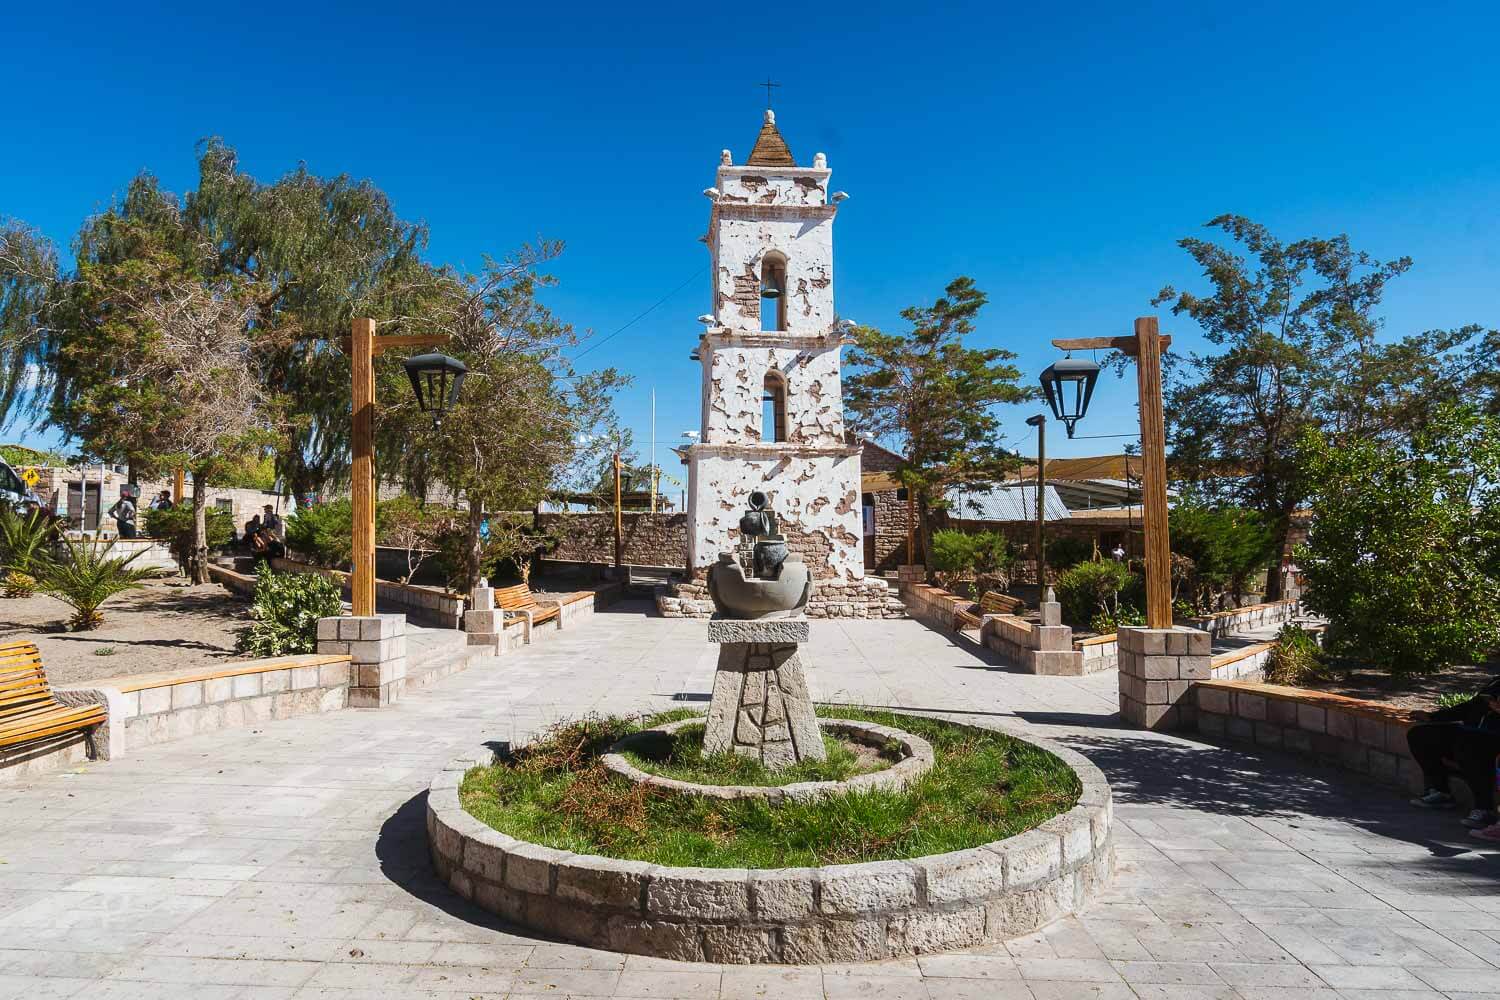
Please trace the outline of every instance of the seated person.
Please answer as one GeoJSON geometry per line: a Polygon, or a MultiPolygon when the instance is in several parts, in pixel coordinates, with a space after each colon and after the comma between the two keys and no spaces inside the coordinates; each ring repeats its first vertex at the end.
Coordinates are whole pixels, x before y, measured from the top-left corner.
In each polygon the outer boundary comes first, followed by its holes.
{"type": "Polygon", "coordinates": [[[1413,713],[1417,723],[1408,730],[1407,739],[1411,754],[1423,771],[1425,793],[1411,802],[1421,808],[1451,808],[1455,802],[1449,791],[1449,774],[1454,768],[1472,790],[1475,808],[1461,822],[1472,828],[1485,828],[1496,823],[1495,767],[1500,750],[1500,678],[1485,686],[1478,695],[1463,704],[1433,712],[1413,713]]]}

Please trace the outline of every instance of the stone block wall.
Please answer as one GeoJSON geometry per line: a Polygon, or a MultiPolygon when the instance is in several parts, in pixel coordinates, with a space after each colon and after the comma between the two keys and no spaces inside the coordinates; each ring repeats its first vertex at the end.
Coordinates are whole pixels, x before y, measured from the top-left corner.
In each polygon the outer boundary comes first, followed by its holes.
{"type": "Polygon", "coordinates": [[[1185,624],[1217,637],[1290,621],[1297,612],[1298,601],[1292,600],[1281,600],[1236,608],[1213,614],[1186,619],[1185,624]]]}
{"type": "MultiPolygon", "coordinates": [[[[1247,681],[1206,681],[1193,686],[1196,711],[1194,729],[1206,737],[1254,744],[1292,753],[1368,777],[1376,782],[1410,792],[1421,792],[1422,774],[1407,748],[1406,733],[1413,721],[1408,711],[1348,697],[1247,681]]],[[[1455,791],[1463,784],[1454,781],[1455,791]]]]}
{"type": "MultiPolygon", "coordinates": [[[[687,540],[687,515],[683,513],[623,513],[622,518],[622,560],[627,565],[678,568],[686,566],[687,540]]],[[[563,535],[557,546],[548,552],[544,561],[567,562],[611,566],[614,560],[614,512],[591,512],[566,514],[542,514],[537,517],[538,525],[557,529],[563,535]]]]}
{"type": "Polygon", "coordinates": [[[321,618],[318,622],[318,653],[324,654],[347,655],[350,659],[348,705],[355,708],[375,708],[388,706],[399,700],[405,692],[406,670],[406,622],[404,614],[383,614],[372,616],[346,616],[321,618]]]}
{"type": "Polygon", "coordinates": [[[1191,690],[1193,683],[1211,679],[1211,636],[1206,632],[1180,626],[1166,629],[1130,627],[1118,630],[1118,683],[1120,712],[1125,722],[1146,728],[1168,730],[1194,727],[1195,703],[1191,690]]]}

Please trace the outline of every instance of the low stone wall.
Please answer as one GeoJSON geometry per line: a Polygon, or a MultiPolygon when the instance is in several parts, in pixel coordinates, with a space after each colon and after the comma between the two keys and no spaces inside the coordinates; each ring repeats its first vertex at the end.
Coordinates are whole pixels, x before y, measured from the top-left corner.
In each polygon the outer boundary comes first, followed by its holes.
{"type": "Polygon", "coordinates": [[[513,839],[476,820],[462,809],[457,791],[465,772],[479,762],[456,760],[431,783],[427,802],[430,851],[437,874],[461,897],[511,923],[589,946],[684,961],[807,964],[868,961],[978,946],[1027,934],[1062,916],[1080,911],[1111,881],[1113,868],[1111,793],[1104,776],[1082,756],[1046,741],[1031,741],[1065,760],[1078,774],[1084,789],[1077,806],[1035,829],[973,849],[915,859],[794,869],[680,868],[571,853],[513,839]]]}
{"type": "MultiPolygon", "coordinates": [[[[863,619],[902,618],[907,616],[909,606],[903,603],[901,596],[881,578],[867,577],[857,582],[843,582],[835,580],[813,580],[805,614],[810,618],[854,618],[863,619]]],[[[656,601],[659,613],[664,617],[710,618],[715,611],[705,583],[701,581],[676,583],[656,589],[656,601]]]]}
{"type": "MultiPolygon", "coordinates": [[[[109,723],[123,726],[123,750],[178,739],[198,733],[341,709],[347,705],[349,681],[349,656],[304,655],[232,663],[218,670],[179,675],[141,675],[110,679],[89,688],[109,688],[120,693],[120,711],[109,723]]],[[[63,689],[76,692],[88,688],[63,689]]]]}
{"type": "Polygon", "coordinates": [[[1411,712],[1363,700],[1297,688],[1244,681],[1213,681],[1195,683],[1196,731],[1211,738],[1244,742],[1286,751],[1365,776],[1377,782],[1410,792],[1421,792],[1422,774],[1407,748],[1406,733],[1413,721],[1411,712]]]}
{"type": "Polygon", "coordinates": [[[645,751],[650,743],[685,727],[705,724],[705,717],[693,717],[630,734],[618,741],[600,759],[606,769],[631,781],[674,793],[720,799],[761,798],[774,805],[787,801],[809,801],[854,792],[878,790],[897,791],[906,788],[931,769],[936,759],[930,743],[914,735],[892,727],[846,719],[818,719],[820,731],[840,734],[866,746],[882,748],[893,743],[901,748],[902,759],[881,770],[860,774],[842,781],[809,781],[780,785],[743,786],[698,784],[654,774],[637,767],[623,756],[623,751],[645,751]]]}
{"type": "Polygon", "coordinates": [[[1081,654],[1083,662],[1083,673],[1088,674],[1118,668],[1118,639],[1116,634],[1111,633],[1073,641],[1073,648],[1081,654]]]}
{"type": "Polygon", "coordinates": [[[1014,615],[984,615],[979,635],[983,644],[1012,663],[1038,675],[1055,676],[1079,676],[1085,672],[1086,661],[1081,652],[1074,649],[1071,637],[1071,627],[1059,624],[1034,624],[1014,615]]]}
{"type": "Polygon", "coordinates": [[[902,583],[900,593],[907,614],[930,628],[949,633],[956,632],[956,615],[959,610],[971,606],[973,601],[932,585],[920,582],[902,583]]]}
{"type": "Polygon", "coordinates": [[[107,721],[87,731],[64,733],[0,751],[0,783],[22,780],[92,760],[108,760],[124,755],[127,750],[205,732],[344,708],[348,701],[349,657],[308,655],[265,659],[231,664],[219,669],[186,674],[146,674],[109,678],[90,685],[53,688],[54,698],[63,705],[104,704],[107,721]]]}
{"type": "MultiPolygon", "coordinates": [[[[89,538],[78,532],[68,532],[75,544],[86,543],[101,551],[108,546],[112,557],[133,557],[132,568],[161,570],[170,573],[176,573],[178,566],[165,542],[149,538],[124,539],[116,537],[105,539],[89,538]]],[[[60,557],[66,554],[66,548],[59,543],[53,543],[53,554],[60,557]]],[[[113,521],[106,520],[107,524],[113,526],[113,521]]]]}
{"type": "MultiPolygon", "coordinates": [[[[465,598],[442,588],[403,584],[377,579],[376,584],[376,606],[400,608],[405,613],[409,621],[429,627],[456,629],[461,627],[465,605],[465,598]]],[[[279,572],[314,573],[329,577],[339,582],[346,595],[352,593],[351,574],[338,570],[324,568],[288,559],[277,558],[271,560],[272,568],[279,572]]]]}
{"type": "Polygon", "coordinates": [[[1281,600],[1273,602],[1254,604],[1208,615],[1186,619],[1183,623],[1193,628],[1207,632],[1214,638],[1290,621],[1295,615],[1299,604],[1294,600],[1281,600]]]}
{"type": "Polygon", "coordinates": [[[1210,662],[1212,680],[1235,680],[1239,679],[1262,680],[1266,666],[1277,645],[1276,641],[1253,644],[1213,656],[1210,662]]]}

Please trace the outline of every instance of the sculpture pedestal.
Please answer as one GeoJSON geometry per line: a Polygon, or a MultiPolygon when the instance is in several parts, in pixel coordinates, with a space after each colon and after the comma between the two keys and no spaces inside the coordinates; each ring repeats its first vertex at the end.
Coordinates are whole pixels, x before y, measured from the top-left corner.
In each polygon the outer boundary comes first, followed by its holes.
{"type": "Polygon", "coordinates": [[[808,759],[825,759],[826,753],[808,692],[799,646],[810,637],[810,625],[806,618],[750,620],[714,619],[709,622],[709,642],[720,647],[705,737],[705,752],[711,754],[729,751],[758,760],[773,770],[808,759]]]}

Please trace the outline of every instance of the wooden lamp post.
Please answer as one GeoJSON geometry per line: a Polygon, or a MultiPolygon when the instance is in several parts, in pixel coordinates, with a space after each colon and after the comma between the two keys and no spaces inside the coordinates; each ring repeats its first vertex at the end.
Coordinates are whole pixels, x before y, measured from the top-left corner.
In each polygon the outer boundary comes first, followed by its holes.
{"type": "MultiPolygon", "coordinates": [[[[1160,334],[1156,317],[1136,318],[1133,336],[1056,339],[1051,344],[1062,350],[1114,349],[1136,359],[1137,368],[1141,434],[1143,513],[1146,552],[1147,628],[1170,629],[1173,625],[1171,594],[1164,414],[1162,400],[1161,355],[1172,339],[1160,334]]],[[[1054,400],[1052,386],[1048,386],[1049,401],[1059,419],[1069,421],[1068,432],[1086,409],[1093,382],[1091,378],[1075,399],[1077,411],[1066,414],[1058,409],[1067,404],[1061,392],[1054,400]]],[[[1049,373],[1065,363],[1059,362],[1049,373]]]]}
{"type": "MultiPolygon", "coordinates": [[[[351,484],[353,561],[352,596],[353,615],[361,617],[375,615],[375,508],[374,457],[374,357],[393,348],[430,347],[447,343],[447,335],[405,335],[375,336],[376,320],[356,317],[352,322],[350,348],[353,387],[351,484]]],[[[450,390],[445,382],[437,398],[429,400],[419,393],[418,402],[424,411],[438,406],[437,415],[457,401],[462,375],[462,363],[444,358],[458,367],[450,390]]]]}

